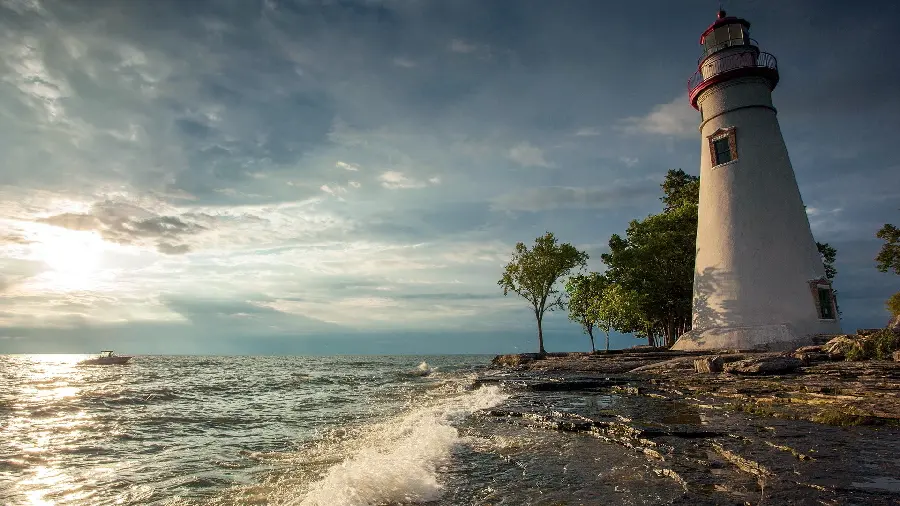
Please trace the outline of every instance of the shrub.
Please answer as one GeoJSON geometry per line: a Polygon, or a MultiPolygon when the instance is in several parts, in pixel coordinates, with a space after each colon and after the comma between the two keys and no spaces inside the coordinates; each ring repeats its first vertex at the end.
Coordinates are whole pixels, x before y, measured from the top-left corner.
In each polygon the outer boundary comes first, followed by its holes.
{"type": "Polygon", "coordinates": [[[898,292],[893,295],[886,301],[886,305],[892,316],[896,317],[896,316],[900,315],[900,292],[898,292]]]}

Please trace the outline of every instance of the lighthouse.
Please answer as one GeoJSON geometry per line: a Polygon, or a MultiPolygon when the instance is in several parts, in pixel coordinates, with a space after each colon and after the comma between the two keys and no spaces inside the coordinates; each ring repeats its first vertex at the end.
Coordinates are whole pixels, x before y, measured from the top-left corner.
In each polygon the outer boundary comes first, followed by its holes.
{"type": "Polygon", "coordinates": [[[813,335],[841,333],[833,291],[814,240],[772,100],[772,93],[780,79],[775,56],[760,50],[758,43],[749,36],[750,22],[719,10],[717,18],[700,36],[702,51],[697,70],[688,82],[689,101],[700,113],[700,193],[692,310],[692,330],[684,334],[672,348],[678,350],[731,349],[784,349],[812,342],[813,335]]]}

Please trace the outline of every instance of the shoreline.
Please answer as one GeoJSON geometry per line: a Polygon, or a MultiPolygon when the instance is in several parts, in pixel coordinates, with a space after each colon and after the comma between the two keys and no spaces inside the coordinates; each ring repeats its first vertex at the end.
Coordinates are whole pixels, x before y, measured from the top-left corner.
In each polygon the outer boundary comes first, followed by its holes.
{"type": "Polygon", "coordinates": [[[512,384],[535,400],[527,408],[493,409],[483,416],[532,430],[546,430],[596,439],[619,446],[625,452],[642,460],[656,475],[670,479],[685,492],[679,500],[702,504],[740,503],[895,504],[900,490],[900,463],[894,456],[900,453],[900,362],[870,360],[857,362],[832,360],[814,350],[775,353],[735,351],[718,353],[723,372],[698,372],[693,361],[704,362],[713,355],[708,352],[675,352],[645,349],[602,353],[580,353],[499,355],[478,383],[512,384]],[[747,366],[780,363],[785,370],[778,372],[747,366]],[[596,409],[599,399],[612,399],[607,407],[596,409]]]}
{"type": "Polygon", "coordinates": [[[842,426],[853,425],[889,425],[900,427],[900,362],[884,360],[847,361],[830,357],[816,345],[787,352],[769,352],[753,351],[689,352],[654,349],[617,350],[609,352],[575,352],[571,353],[498,355],[492,361],[492,370],[546,375],[573,376],[618,375],[639,392],[675,398],[689,398],[725,408],[729,407],[757,415],[842,426]],[[723,370],[719,372],[697,372],[695,361],[711,361],[717,356],[723,368],[749,364],[776,364],[775,370],[742,372],[723,370]]]}

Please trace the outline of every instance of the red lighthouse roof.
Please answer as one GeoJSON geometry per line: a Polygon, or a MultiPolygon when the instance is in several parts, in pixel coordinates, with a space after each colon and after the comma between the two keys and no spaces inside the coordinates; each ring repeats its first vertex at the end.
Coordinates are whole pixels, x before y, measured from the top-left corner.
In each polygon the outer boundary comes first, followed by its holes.
{"type": "Polygon", "coordinates": [[[726,13],[723,9],[717,12],[717,18],[715,22],[710,25],[701,35],[700,40],[700,44],[704,44],[706,36],[718,27],[729,24],[740,24],[749,29],[750,25],[750,22],[744,19],[733,16],[726,16],[726,13]]]}

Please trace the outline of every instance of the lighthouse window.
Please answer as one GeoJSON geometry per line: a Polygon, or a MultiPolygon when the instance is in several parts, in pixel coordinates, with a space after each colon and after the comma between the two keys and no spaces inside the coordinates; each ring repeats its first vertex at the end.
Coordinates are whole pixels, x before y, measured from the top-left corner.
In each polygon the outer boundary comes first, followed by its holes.
{"type": "Polygon", "coordinates": [[[731,155],[731,151],[728,137],[723,137],[714,141],[713,140],[713,145],[715,157],[715,165],[723,164],[732,160],[731,155]]]}
{"type": "Polygon", "coordinates": [[[828,288],[823,288],[819,287],[818,289],[820,317],[822,319],[835,319],[833,305],[832,294],[832,290],[828,288]]]}
{"type": "Polygon", "coordinates": [[[709,141],[711,161],[713,166],[721,165],[736,160],[738,156],[736,141],[735,127],[724,127],[717,130],[708,137],[709,141]]]}

